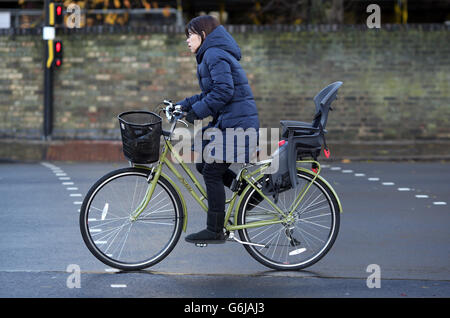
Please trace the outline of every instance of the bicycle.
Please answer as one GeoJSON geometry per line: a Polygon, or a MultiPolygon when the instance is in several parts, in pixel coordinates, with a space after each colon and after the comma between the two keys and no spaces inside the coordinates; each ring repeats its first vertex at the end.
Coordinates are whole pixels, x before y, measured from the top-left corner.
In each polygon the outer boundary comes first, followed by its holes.
{"type": "MultiPolygon", "coordinates": [[[[164,101],[163,111],[171,126],[169,131],[158,128],[151,129],[165,138],[162,150],[156,161],[149,165],[130,162],[131,167],[115,170],[102,177],[91,187],[83,201],[80,212],[80,228],[83,239],[91,253],[100,261],[112,267],[124,270],[139,270],[155,265],[168,256],[178,242],[182,231],[186,232],[188,213],[185,200],[180,188],[162,169],[164,165],[171,171],[204,211],[209,211],[206,204],[207,194],[204,188],[171,144],[171,137],[177,124],[184,117],[180,107],[168,101],[164,101]],[[189,184],[168,157],[169,152],[179,164],[194,185],[189,184]]],[[[321,165],[315,158],[309,159],[300,158],[296,163],[312,165],[312,170],[302,167],[296,167],[298,186],[280,193],[275,201],[263,193],[263,183],[269,179],[264,172],[270,166],[272,159],[243,164],[232,186],[232,196],[226,200],[226,213],[224,224],[227,240],[241,243],[253,258],[267,267],[278,270],[299,270],[312,265],[325,256],[334,243],[338,233],[342,206],[336,193],[329,183],[320,175],[321,165]],[[263,200],[257,204],[253,204],[251,198],[258,194],[263,200]],[[244,189],[240,189],[245,179],[246,185],[244,189]],[[234,234],[237,230],[239,238],[234,234]]],[[[300,122],[285,121],[284,123],[298,132],[312,125],[300,122]]],[[[151,112],[135,112],[139,115],[151,112]]]]}

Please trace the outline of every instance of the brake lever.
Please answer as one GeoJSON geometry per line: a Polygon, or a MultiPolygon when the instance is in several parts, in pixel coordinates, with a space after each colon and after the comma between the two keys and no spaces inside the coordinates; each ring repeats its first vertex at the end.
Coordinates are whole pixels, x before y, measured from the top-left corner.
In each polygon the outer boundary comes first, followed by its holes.
{"type": "Polygon", "coordinates": [[[177,120],[177,121],[182,123],[187,127],[189,127],[187,123],[184,121],[180,119],[177,120]]]}

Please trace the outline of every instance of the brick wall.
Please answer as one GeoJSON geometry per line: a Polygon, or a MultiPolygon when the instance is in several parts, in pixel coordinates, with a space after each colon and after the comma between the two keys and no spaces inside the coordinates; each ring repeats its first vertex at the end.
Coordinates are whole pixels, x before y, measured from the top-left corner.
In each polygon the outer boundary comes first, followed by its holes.
{"type": "MultiPolygon", "coordinates": [[[[344,82],[335,105],[336,110],[330,114],[328,124],[329,140],[344,141],[414,140],[421,139],[445,140],[450,138],[450,27],[441,25],[382,26],[381,30],[370,30],[363,26],[277,26],[267,27],[245,26],[227,26],[242,49],[242,64],[248,76],[258,106],[262,127],[277,127],[281,119],[311,121],[314,107],[312,99],[317,92],[329,83],[340,80],[344,82]]],[[[120,112],[133,109],[152,109],[166,97],[175,101],[199,92],[197,79],[195,58],[188,52],[182,30],[152,27],[147,29],[122,29],[100,28],[57,32],[64,45],[64,66],[54,72],[54,139],[120,139],[116,117],[120,112]]],[[[39,29],[26,34],[18,34],[13,29],[0,32],[0,137],[39,139],[42,133],[43,109],[43,61],[44,43],[39,29]]]]}

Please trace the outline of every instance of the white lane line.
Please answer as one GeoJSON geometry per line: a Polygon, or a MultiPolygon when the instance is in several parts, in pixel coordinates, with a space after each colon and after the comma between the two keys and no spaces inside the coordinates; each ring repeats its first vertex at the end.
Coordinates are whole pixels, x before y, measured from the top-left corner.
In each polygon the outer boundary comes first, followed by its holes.
{"type": "Polygon", "coordinates": [[[367,179],[370,181],[379,181],[380,179],[376,177],[372,177],[367,179]]]}
{"type": "Polygon", "coordinates": [[[341,167],[331,167],[331,170],[335,171],[340,170],[341,170],[341,167]]]}
{"type": "Polygon", "coordinates": [[[113,268],[106,268],[105,271],[108,272],[120,272],[120,270],[113,268]]]}
{"type": "Polygon", "coordinates": [[[438,202],[433,202],[433,205],[447,205],[447,203],[442,201],[436,201],[438,202]]]}
{"type": "Polygon", "coordinates": [[[342,173],[353,173],[353,170],[342,170],[342,173]]]}
{"type": "Polygon", "coordinates": [[[383,182],[382,185],[389,186],[395,185],[395,183],[393,182],[383,182]]]}
{"type": "Polygon", "coordinates": [[[75,193],[77,194],[70,194],[71,197],[80,197],[83,195],[81,194],[75,193]]]}
{"type": "Polygon", "coordinates": [[[401,191],[411,191],[411,189],[409,188],[399,188],[396,190],[401,191]]]}
{"type": "Polygon", "coordinates": [[[78,188],[76,187],[68,187],[66,188],[69,192],[70,191],[78,190],[78,188]]]}
{"type": "Polygon", "coordinates": [[[65,173],[56,173],[55,175],[59,177],[63,177],[68,175],[65,173]]]}
{"type": "Polygon", "coordinates": [[[69,180],[72,178],[68,177],[59,177],[59,180],[69,180]]]}
{"type": "Polygon", "coordinates": [[[111,284],[111,286],[110,284],[111,288],[125,288],[128,286],[125,284],[111,284]]]}
{"type": "Polygon", "coordinates": [[[73,204],[76,205],[81,205],[82,203],[82,201],[74,201],[73,204]]]}
{"type": "Polygon", "coordinates": [[[429,196],[427,195],[415,195],[416,198],[429,198],[429,196]]]}
{"type": "Polygon", "coordinates": [[[74,185],[74,182],[62,182],[62,185],[74,185]]]}
{"type": "Polygon", "coordinates": [[[354,176],[357,177],[363,177],[366,175],[363,173],[355,173],[354,176]]]}

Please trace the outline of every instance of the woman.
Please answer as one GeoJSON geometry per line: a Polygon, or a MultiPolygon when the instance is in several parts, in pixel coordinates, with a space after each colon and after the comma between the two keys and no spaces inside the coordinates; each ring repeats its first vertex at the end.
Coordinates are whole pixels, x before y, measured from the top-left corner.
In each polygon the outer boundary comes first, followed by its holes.
{"type": "MultiPolygon", "coordinates": [[[[186,41],[191,52],[196,54],[197,66],[197,74],[201,90],[200,94],[189,97],[177,103],[182,106],[183,111],[187,112],[186,120],[191,123],[210,116],[214,119],[203,130],[214,126],[224,132],[228,128],[253,128],[258,132],[259,124],[258,114],[253,95],[244,71],[239,62],[241,55],[240,49],[235,40],[213,16],[200,16],[193,19],[186,25],[185,32],[187,37],[186,41]]],[[[226,240],[223,231],[225,212],[225,192],[224,185],[229,187],[236,174],[229,168],[231,162],[200,162],[195,166],[204,177],[208,199],[207,228],[202,231],[186,236],[186,241],[193,243],[222,243],[226,240]]],[[[247,161],[249,157],[249,149],[245,149],[247,161]]]]}

